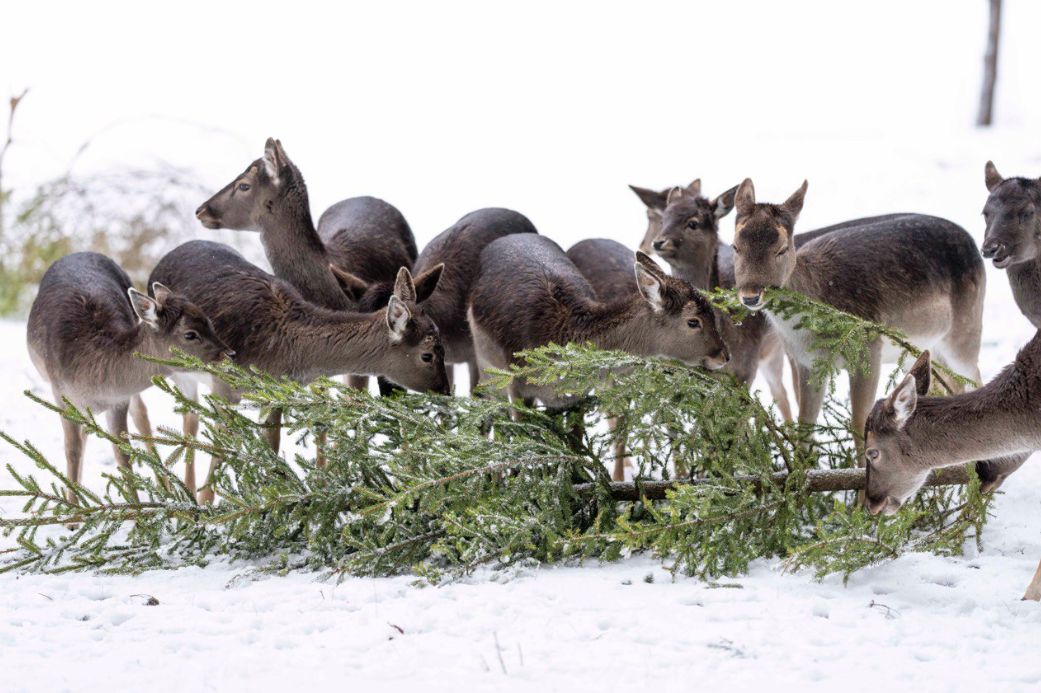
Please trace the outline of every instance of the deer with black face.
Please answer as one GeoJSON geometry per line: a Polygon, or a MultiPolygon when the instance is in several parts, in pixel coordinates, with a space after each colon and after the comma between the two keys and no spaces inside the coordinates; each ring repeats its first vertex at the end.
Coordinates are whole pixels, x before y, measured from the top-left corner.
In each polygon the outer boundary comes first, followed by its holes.
{"type": "MultiPolygon", "coordinates": [[[[924,352],[893,392],[875,403],[865,425],[866,505],[871,514],[893,514],[922,487],[932,469],[992,458],[990,463],[977,463],[985,491],[993,490],[1034,451],[1041,449],[1041,335],[1040,331],[1018,354],[1015,361],[990,382],[975,391],[947,397],[929,397],[931,370],[929,351],[924,352]]],[[[1041,600],[1041,570],[1040,566],[1024,599],[1041,600]]]]}
{"type": "MultiPolygon", "coordinates": [[[[823,401],[823,389],[813,382],[809,372],[816,357],[808,330],[799,326],[800,318],[784,319],[767,309],[764,293],[768,287],[787,287],[852,314],[901,330],[918,348],[932,348],[953,371],[977,382],[985,276],[981,257],[969,233],[948,220],[917,214],[891,215],[833,230],[796,248],[794,229],[805,199],[806,182],[782,204],[757,203],[752,181],[746,178],[736,193],[735,278],[740,300],[752,311],[764,310],[782,338],[787,354],[799,364],[799,421],[815,424],[823,401]]],[[[896,361],[899,353],[887,339],[871,344],[866,372],[849,367],[853,431],[859,436],[876,393],[882,360],[896,361]]]]}
{"type": "Polygon", "coordinates": [[[995,267],[1006,270],[1016,304],[1035,327],[1041,328],[1041,179],[1014,177],[1006,179],[1001,176],[992,162],[988,161],[985,167],[985,181],[989,194],[983,211],[986,227],[982,251],[984,257],[992,260],[995,267]]]}
{"type": "MultiPolygon", "coordinates": [[[[402,267],[386,307],[372,313],[331,310],[306,301],[292,285],[259,269],[227,245],[205,241],[190,241],[168,253],[153,270],[151,280],[173,287],[201,307],[211,317],[217,335],[237,351],[236,361],[245,366],[254,366],[276,377],[286,376],[303,382],[344,372],[385,376],[401,386],[447,394],[449,389],[443,358],[443,349],[437,327],[418,304],[416,291],[410,272],[402,267]]],[[[281,412],[276,410],[268,419],[268,440],[275,451],[279,447],[281,412]]],[[[235,403],[239,394],[230,391],[223,382],[214,382],[215,392],[235,403]]],[[[211,487],[202,499],[213,500],[211,487]]]]}
{"type": "MultiPolygon", "coordinates": [[[[399,269],[412,267],[417,255],[413,234],[403,215],[391,205],[374,197],[355,197],[336,203],[321,216],[317,229],[312,221],[307,186],[300,171],[287,155],[280,141],[268,138],[263,155],[197,209],[196,215],[205,228],[259,231],[266,255],[276,276],[289,282],[299,290],[305,300],[328,309],[373,311],[385,307],[399,269]]],[[[416,289],[423,295],[437,283],[430,276],[415,276],[416,289]]],[[[348,379],[352,385],[364,389],[369,378],[361,376],[348,379]]]]}
{"type": "MultiPolygon", "coordinates": [[[[79,252],[56,261],[44,275],[29,315],[27,330],[29,354],[39,373],[50,383],[57,405],[61,406],[66,399],[79,409],[97,414],[106,413],[109,432],[121,439],[128,432],[127,419],[132,400],[151,385],[153,376],[171,374],[171,368],[133,357],[135,353],[167,359],[173,347],[208,362],[234,355],[218,336],[203,311],[183,296],[158,283],[152,285],[153,298],[134,290],[126,273],[109,258],[93,252],[79,252]]],[[[83,427],[62,417],[68,479],[80,482],[85,437],[83,427]]],[[[114,444],[115,459],[121,469],[130,469],[129,456],[114,444]]],[[[191,466],[186,471],[186,483],[195,477],[191,466]]],[[[75,503],[75,496],[69,491],[69,500],[75,503]]]]}
{"type": "MultiPolygon", "coordinates": [[[[634,270],[639,293],[608,304],[599,301],[594,290],[559,246],[549,239],[532,234],[516,234],[496,240],[482,251],[480,271],[470,295],[469,319],[480,368],[507,368],[517,361],[517,352],[549,344],[590,343],[605,349],[616,349],[642,355],[667,357],[714,369],[724,367],[730,355],[719,333],[714,312],[707,299],[687,283],[664,273],[648,256],[638,252],[634,270]]],[[[507,393],[512,401],[530,403],[537,399],[552,408],[568,403],[552,388],[514,380],[507,393]]]]}

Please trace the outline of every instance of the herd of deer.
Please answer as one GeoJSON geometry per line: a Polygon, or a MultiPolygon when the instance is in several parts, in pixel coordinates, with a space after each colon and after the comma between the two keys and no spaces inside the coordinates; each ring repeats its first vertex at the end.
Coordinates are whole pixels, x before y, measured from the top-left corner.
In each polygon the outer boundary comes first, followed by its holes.
{"type": "MultiPolygon", "coordinates": [[[[566,252],[517,212],[495,208],[469,213],[418,252],[409,224],[395,207],[369,196],[335,203],[314,226],[305,182],[278,140],[267,140],[264,154],[196,211],[205,228],[258,231],[275,275],[258,268],[229,246],[205,240],[188,241],[165,256],[151,273],[148,296],[135,290],[125,272],[108,258],[91,252],[68,255],[46,271],[28,320],[28,346],[34,364],[53,387],[54,398],[107,416],[111,433],[122,438],[130,414],[141,431],[150,429],[140,394],[157,374],[171,375],[189,396],[196,396],[195,374],[170,372],[133,354],[167,356],[172,346],[205,360],[224,359],[302,381],[345,373],[354,386],[366,387],[368,376],[380,376],[381,393],[393,385],[450,394],[452,364],[467,364],[472,389],[485,369],[509,367],[519,351],[551,343],[580,342],[727,371],[746,384],[761,370],[784,418],[792,417],[782,377],[785,354],[794,368],[799,421],[816,422],[824,398],[809,369],[815,358],[809,334],[796,321],[773,314],[763,301],[765,287],[787,287],[855,315],[898,329],[925,352],[891,394],[875,403],[881,364],[895,355],[886,339],[871,345],[868,369],[850,369],[852,420],[867,471],[866,504],[871,513],[893,513],[922,486],[931,468],[985,460],[978,468],[987,488],[995,488],[1041,444],[1041,332],[998,377],[976,390],[930,398],[930,356],[977,384],[985,287],[984,256],[1008,273],[1018,307],[1041,329],[1041,180],[1001,177],[990,162],[986,167],[985,240],[981,254],[969,233],[950,221],[920,214],[895,214],[850,221],[807,233],[794,233],[807,189],[806,182],[782,204],[757,203],[751,179],[711,199],[702,195],[700,181],[658,192],[632,187],[647,207],[648,227],[638,252],[605,238],[581,241],[566,252]],[[738,325],[712,307],[701,291],[732,287],[753,314],[738,325]],[[719,240],[719,221],[736,208],[734,245],[719,240]],[[670,276],[650,258],[653,252],[672,266],[670,276]]],[[[69,479],[79,481],[84,441],[83,427],[62,418],[69,479]]],[[[562,398],[551,389],[515,380],[506,394],[514,401],[560,406],[562,398]]],[[[278,448],[281,413],[275,411],[266,420],[270,444],[278,448]]],[[[1041,600],[1041,564],[1025,598],[1041,600]]],[[[235,403],[240,394],[215,381],[214,392],[235,403]]],[[[624,441],[616,450],[615,479],[623,474],[624,441]]],[[[214,499],[208,481],[198,489],[201,502],[214,499]]],[[[186,414],[185,433],[195,435],[199,421],[186,414]]],[[[196,491],[195,470],[188,466],[185,484],[196,491]]],[[[125,468],[129,458],[117,448],[116,461],[125,468]]]]}

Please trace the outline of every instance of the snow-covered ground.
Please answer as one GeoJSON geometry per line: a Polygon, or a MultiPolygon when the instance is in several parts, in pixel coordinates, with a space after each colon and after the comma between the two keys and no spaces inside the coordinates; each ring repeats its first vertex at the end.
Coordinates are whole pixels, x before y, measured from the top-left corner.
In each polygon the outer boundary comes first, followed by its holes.
{"type": "MultiPolygon", "coordinates": [[[[4,182],[24,198],[33,184],[62,172],[83,140],[95,137],[76,170],[160,158],[191,168],[215,190],[259,154],[266,135],[279,136],[308,179],[315,214],[343,196],[374,193],[400,206],[423,244],[469,210],[494,204],[517,208],[565,247],[585,237],[608,236],[635,246],[644,231],[644,211],[624,185],[663,187],[700,177],[713,195],[751,175],[761,200],[781,201],[806,178],[811,182],[799,230],[878,212],[917,211],[951,218],[982,240],[983,162],[993,157],[1003,175],[1041,175],[1036,29],[1041,3],[1007,0],[996,130],[970,130],[984,39],[983,1],[734,3],[530,3],[511,11],[484,3],[348,4],[323,15],[278,3],[181,3],[157,20],[156,10],[99,9],[98,4],[9,3],[0,32],[0,88],[33,87],[22,108],[4,182]]],[[[487,572],[441,587],[417,587],[410,578],[349,579],[336,586],[305,574],[251,579],[248,565],[224,565],[128,577],[0,575],[0,690],[283,690],[313,685],[364,690],[880,690],[1041,690],[1041,605],[1018,601],[1041,556],[1041,461],[1034,459],[1008,481],[985,531],[983,552],[950,559],[914,554],[841,580],[781,574],[776,561],[757,561],[749,575],[712,586],[671,577],[652,561],[640,557],[610,565],[544,569],[508,576],[487,572]]],[[[24,388],[48,394],[25,354],[23,322],[0,322],[0,429],[37,444],[53,461],[63,460],[58,419],[20,397],[24,388]]],[[[1005,276],[989,267],[981,372],[991,378],[1035,332],[1013,305],[1005,276]]],[[[114,465],[108,447],[90,441],[84,477],[94,488],[114,465]]],[[[159,392],[146,395],[154,422],[176,424],[159,392]]],[[[29,461],[0,447],[0,462],[28,472],[29,461]]],[[[0,514],[16,514],[20,505],[5,499],[0,514]]],[[[0,466],[0,489],[14,485],[0,466]]]]}

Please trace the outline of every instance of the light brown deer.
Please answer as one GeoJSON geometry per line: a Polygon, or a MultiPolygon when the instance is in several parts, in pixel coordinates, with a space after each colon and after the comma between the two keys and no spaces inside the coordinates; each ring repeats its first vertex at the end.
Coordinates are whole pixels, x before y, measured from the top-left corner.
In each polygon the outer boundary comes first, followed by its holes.
{"type": "MultiPolygon", "coordinates": [[[[36,369],[51,385],[56,403],[61,407],[66,399],[79,409],[107,415],[108,431],[117,438],[125,438],[130,402],[151,385],[153,376],[170,374],[170,368],[134,357],[135,353],[157,357],[169,357],[173,347],[204,360],[215,360],[235,354],[216,335],[211,323],[196,305],[161,284],[153,284],[153,298],[134,290],[128,276],[114,261],[98,253],[78,252],[58,260],[45,272],[30,312],[27,327],[28,350],[36,369]]],[[[83,426],[62,417],[68,479],[80,483],[85,439],[83,426]]],[[[120,469],[130,469],[130,457],[117,445],[113,445],[115,458],[120,469]]],[[[186,469],[186,478],[193,478],[194,469],[186,469]]],[[[71,503],[76,501],[71,489],[67,494],[71,503]]]]}
{"type": "MultiPolygon", "coordinates": [[[[781,205],[757,203],[752,181],[746,178],[736,193],[735,278],[740,299],[751,311],[764,309],[764,290],[769,287],[787,287],[839,309],[900,330],[919,348],[931,348],[957,373],[977,382],[985,276],[981,257],[969,233],[948,220],[913,214],[884,217],[832,231],[796,248],[794,231],[808,185],[804,184],[781,205]]],[[[799,422],[816,423],[825,391],[811,379],[810,368],[818,355],[811,347],[811,333],[799,326],[800,316],[786,319],[766,309],[768,317],[781,336],[788,354],[799,366],[799,422]]],[[[876,394],[882,360],[897,361],[898,351],[887,339],[871,344],[866,372],[850,369],[852,428],[858,438],[876,394]]]]}
{"type": "MultiPolygon", "coordinates": [[[[1041,335],[1040,331],[1019,353],[1014,362],[988,383],[977,390],[948,397],[929,397],[931,370],[929,351],[924,352],[893,392],[875,403],[865,425],[866,505],[871,513],[893,514],[921,488],[932,469],[962,464],[986,458],[999,458],[991,463],[992,478],[985,482],[984,491],[994,489],[1034,451],[1041,449],[1041,335]]],[[[1023,599],[1041,600],[1041,569],[1040,565],[1023,599]]]]}

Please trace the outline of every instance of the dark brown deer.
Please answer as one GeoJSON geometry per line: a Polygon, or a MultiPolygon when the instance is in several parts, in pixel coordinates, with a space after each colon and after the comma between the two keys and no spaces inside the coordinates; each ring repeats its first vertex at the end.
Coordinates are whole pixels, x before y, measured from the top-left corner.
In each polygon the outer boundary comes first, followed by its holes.
{"type": "Polygon", "coordinates": [[[983,211],[986,227],[982,251],[984,257],[993,260],[994,267],[1006,270],[1015,301],[1020,310],[1035,327],[1041,328],[1041,179],[1015,177],[1006,179],[1001,176],[992,162],[988,161],[985,167],[985,181],[989,194],[983,211]]]}
{"type": "MultiPolygon", "coordinates": [[[[153,376],[170,374],[170,368],[134,357],[134,353],[167,358],[174,347],[208,362],[234,354],[218,337],[203,311],[179,293],[175,293],[159,283],[153,285],[153,298],[134,290],[128,276],[114,261],[98,253],[78,252],[58,260],[45,272],[30,312],[27,329],[28,351],[37,370],[50,383],[56,403],[61,407],[65,399],[81,410],[107,414],[108,431],[118,439],[126,436],[128,410],[139,393],[151,386],[153,376]]],[[[68,479],[80,483],[85,439],[83,427],[62,417],[68,479]]],[[[130,469],[129,456],[114,444],[115,459],[122,470],[130,469]]],[[[76,501],[71,489],[67,494],[71,503],[76,501]]],[[[185,474],[190,478],[195,472],[189,468],[185,474]]]]}
{"type": "MultiPolygon", "coordinates": [[[[750,310],[764,309],[764,290],[768,287],[787,287],[857,316],[896,328],[920,348],[932,348],[953,371],[977,382],[985,276],[981,257],[970,235],[951,221],[923,215],[899,215],[870,220],[826,233],[796,249],[794,227],[804,202],[806,183],[781,205],[756,203],[752,180],[745,179],[736,194],[735,279],[740,299],[750,310]]],[[[780,332],[787,354],[799,364],[799,421],[815,423],[823,401],[823,389],[813,382],[809,370],[818,355],[812,350],[808,330],[798,327],[799,315],[787,320],[767,310],[772,325],[780,332]]],[[[859,436],[877,391],[881,361],[897,359],[897,349],[886,339],[872,344],[866,372],[850,369],[852,429],[859,436]]]]}
{"type": "MultiPolygon", "coordinates": [[[[480,368],[507,368],[518,360],[515,353],[547,344],[591,343],[601,348],[622,350],[641,355],[668,357],[711,368],[721,368],[730,358],[716,326],[715,316],[707,299],[687,283],[667,275],[643,252],[636,255],[635,270],[639,295],[608,304],[599,301],[594,290],[559,246],[547,238],[531,234],[519,234],[503,237],[488,245],[481,255],[480,270],[470,295],[469,319],[480,368]]],[[[564,406],[568,402],[551,388],[514,380],[507,393],[511,400],[531,404],[536,398],[549,407],[564,406]]]]}
{"type": "MultiPolygon", "coordinates": [[[[184,294],[210,316],[217,335],[235,349],[237,363],[258,368],[270,374],[304,381],[345,372],[385,376],[400,386],[448,394],[442,347],[437,327],[416,303],[415,286],[407,269],[400,269],[397,284],[386,307],[372,314],[332,310],[305,301],[295,287],[249,263],[237,251],[225,245],[207,241],[188,241],[166,255],[153,270],[150,281],[158,281],[184,294]]],[[[279,446],[281,411],[275,411],[268,419],[268,439],[275,450],[279,446]]],[[[223,383],[215,382],[215,392],[234,403],[239,397],[223,383]]],[[[212,501],[212,488],[203,497],[212,501]]]]}
{"type": "MultiPolygon", "coordinates": [[[[636,257],[633,251],[613,240],[597,238],[580,241],[567,250],[567,256],[593,289],[599,301],[610,304],[632,299],[639,296],[635,267],[636,257]]],[[[614,466],[611,477],[616,481],[624,481],[624,469],[631,464],[626,456],[627,440],[621,437],[616,437],[613,444],[614,466]]],[[[612,416],[607,419],[608,428],[614,433],[620,422],[617,417],[612,416]]]]}
{"type": "MultiPolygon", "coordinates": [[[[370,284],[382,283],[392,288],[400,267],[412,268],[417,255],[413,234],[403,215],[392,205],[373,197],[355,197],[338,202],[323,213],[316,230],[311,216],[307,186],[299,170],[286,154],[280,141],[268,138],[263,156],[250,164],[246,170],[199,207],[195,215],[206,228],[259,231],[266,255],[276,276],[295,286],[307,301],[332,310],[378,309],[385,306],[364,295],[370,284]],[[340,277],[334,276],[331,265],[340,271],[340,277]]],[[[365,389],[367,377],[349,378],[352,385],[365,389]]],[[[428,277],[416,276],[417,290],[422,293],[428,277]]]]}
{"type": "MultiPolygon", "coordinates": [[[[924,352],[894,391],[874,404],[865,426],[866,504],[871,513],[893,514],[921,488],[932,469],[962,464],[986,458],[1000,458],[991,463],[992,476],[984,482],[984,491],[994,489],[1034,451],[1041,449],[1041,335],[1040,331],[1019,353],[1014,362],[991,381],[977,390],[948,397],[929,397],[931,370],[929,351],[924,352]]],[[[1040,565],[1023,599],[1041,601],[1041,569],[1040,565]]]]}

